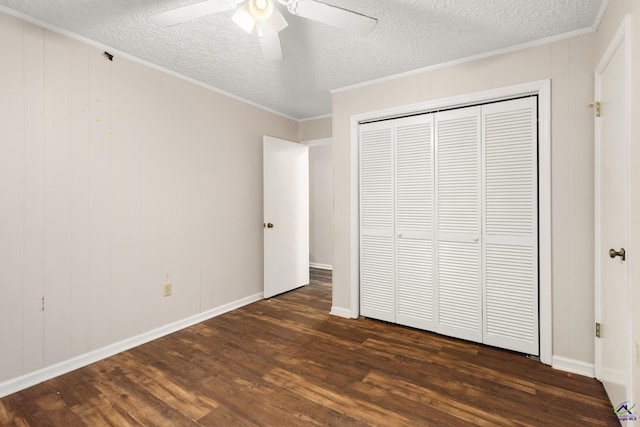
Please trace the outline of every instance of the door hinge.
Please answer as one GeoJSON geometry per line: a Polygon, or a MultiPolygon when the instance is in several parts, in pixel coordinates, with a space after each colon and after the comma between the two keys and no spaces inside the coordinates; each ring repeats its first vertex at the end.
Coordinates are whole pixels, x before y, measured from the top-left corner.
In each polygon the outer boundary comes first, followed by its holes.
{"type": "Polygon", "coordinates": [[[600,338],[601,334],[601,327],[600,323],[596,322],[595,327],[595,336],[599,338],[600,338]]]}
{"type": "Polygon", "coordinates": [[[601,107],[600,103],[598,101],[587,104],[588,109],[589,108],[594,108],[596,117],[600,117],[601,115],[601,107]]]}

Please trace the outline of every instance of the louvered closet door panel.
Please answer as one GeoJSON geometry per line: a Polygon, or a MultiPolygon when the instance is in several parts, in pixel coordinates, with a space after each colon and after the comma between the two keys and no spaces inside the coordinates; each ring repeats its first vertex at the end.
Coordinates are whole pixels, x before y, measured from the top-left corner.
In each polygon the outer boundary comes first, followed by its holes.
{"type": "Polygon", "coordinates": [[[360,311],[362,315],[383,320],[395,322],[395,279],[394,266],[395,262],[394,251],[394,183],[393,122],[379,122],[360,125],[360,269],[360,311]]]}
{"type": "Polygon", "coordinates": [[[485,301],[484,335],[483,340],[487,344],[535,355],[539,354],[538,300],[537,195],[537,145],[536,98],[527,98],[483,106],[484,175],[483,180],[485,232],[483,240],[484,247],[485,279],[484,297],[485,301]]]}
{"type": "Polygon", "coordinates": [[[395,298],[393,252],[393,241],[391,237],[369,236],[361,236],[361,271],[360,275],[361,287],[360,297],[361,305],[361,315],[391,322],[395,322],[395,298]]]}
{"type": "Polygon", "coordinates": [[[396,321],[401,324],[432,330],[434,322],[433,253],[433,115],[428,114],[404,119],[395,120],[396,162],[396,250],[397,310],[396,321]]]}
{"type": "Polygon", "coordinates": [[[480,191],[481,187],[480,174],[480,107],[471,107],[439,113],[435,116],[436,130],[436,216],[437,231],[436,236],[437,248],[436,271],[438,319],[438,332],[456,337],[479,342],[482,340],[482,301],[480,240],[480,191]]]}

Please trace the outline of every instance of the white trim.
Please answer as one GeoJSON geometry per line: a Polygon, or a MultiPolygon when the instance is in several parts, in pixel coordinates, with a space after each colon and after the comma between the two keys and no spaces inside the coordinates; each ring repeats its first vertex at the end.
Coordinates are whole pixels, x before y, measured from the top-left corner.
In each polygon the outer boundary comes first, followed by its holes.
{"type": "Polygon", "coordinates": [[[592,29],[594,32],[598,30],[599,27],[606,12],[609,2],[609,0],[603,0],[601,4],[593,24],[592,29]]]}
{"type": "Polygon", "coordinates": [[[351,313],[351,311],[343,308],[332,306],[331,309],[330,314],[336,316],[344,318],[352,318],[351,313]]]}
{"type": "Polygon", "coordinates": [[[333,117],[331,113],[327,114],[318,116],[300,119],[299,118],[298,122],[301,123],[309,121],[324,119],[333,117]]]}
{"type": "MultiPolygon", "coordinates": [[[[630,153],[630,130],[631,122],[630,118],[631,104],[629,93],[631,81],[631,19],[627,13],[597,65],[594,73],[596,98],[601,97],[601,76],[619,48],[623,48],[625,57],[625,138],[624,142],[626,153],[630,153]]],[[[601,202],[601,172],[600,165],[601,139],[600,120],[596,119],[595,124],[594,193],[594,276],[595,322],[602,322],[602,291],[601,274],[602,246],[600,206],[601,202]]],[[[627,374],[620,375],[617,381],[626,385],[627,398],[631,400],[633,390],[629,381],[629,374],[633,372],[634,346],[632,334],[627,333],[627,359],[626,364],[627,374]]],[[[631,164],[630,155],[626,155],[626,159],[628,200],[625,218],[627,229],[627,238],[623,244],[628,252],[632,250],[630,238],[632,225],[631,216],[631,191],[630,178],[631,164]]],[[[627,262],[626,294],[624,307],[626,311],[626,321],[625,330],[632,331],[632,307],[631,303],[632,289],[632,277],[631,263],[627,262]]],[[[602,341],[594,337],[595,357],[595,378],[606,378],[602,364],[602,341]]]]}
{"type": "Polygon", "coordinates": [[[538,40],[500,49],[442,63],[440,63],[417,69],[363,82],[331,90],[330,93],[333,94],[362,88],[373,85],[404,78],[432,71],[443,68],[450,67],[505,54],[525,49],[559,41],[591,33],[595,31],[592,26],[585,28],[538,40]]]}
{"type": "Polygon", "coordinates": [[[328,138],[324,138],[309,140],[301,142],[301,144],[311,147],[327,145],[331,145],[332,143],[332,138],[330,137],[326,137],[328,138]]]}
{"type": "Polygon", "coordinates": [[[582,375],[587,377],[594,378],[594,365],[592,364],[572,359],[559,356],[553,356],[553,360],[552,367],[555,369],[576,374],[582,375]]]}
{"type": "Polygon", "coordinates": [[[324,264],[320,263],[310,262],[309,264],[310,268],[314,268],[332,271],[333,270],[333,266],[328,264],[324,264]]]}
{"type": "Polygon", "coordinates": [[[540,292],[539,296],[540,312],[540,360],[547,365],[552,364],[552,340],[553,336],[552,323],[552,293],[551,220],[551,129],[550,124],[551,98],[550,79],[532,82],[408,105],[353,115],[350,120],[351,136],[350,192],[351,196],[350,241],[350,255],[349,263],[351,271],[350,284],[350,316],[356,319],[359,315],[359,239],[358,172],[359,168],[358,147],[358,127],[360,122],[373,120],[441,109],[494,101],[532,94],[537,94],[539,103],[539,267],[540,292]]]}
{"type": "Polygon", "coordinates": [[[241,307],[263,299],[262,293],[258,293],[180,320],[144,333],[78,356],[7,381],[0,383],[0,398],[19,391],[93,363],[167,335],[241,307]]]}
{"type": "Polygon", "coordinates": [[[352,318],[358,318],[360,302],[359,300],[360,288],[360,253],[359,249],[360,245],[359,196],[359,124],[353,115],[351,121],[350,156],[350,211],[351,215],[350,220],[350,245],[349,258],[351,275],[350,280],[350,310],[352,318]]]}
{"type": "Polygon", "coordinates": [[[538,237],[539,263],[539,299],[540,311],[539,316],[540,338],[540,358],[543,363],[552,364],[553,330],[553,316],[552,312],[553,304],[552,291],[553,287],[552,272],[552,204],[551,197],[552,191],[551,172],[551,85],[550,80],[546,80],[540,87],[538,92],[539,100],[538,107],[539,129],[538,161],[539,225],[538,237]]]}
{"type": "Polygon", "coordinates": [[[249,100],[243,98],[223,90],[178,73],[116,49],[67,30],[63,29],[52,24],[30,16],[2,5],[0,5],[0,12],[2,12],[61,35],[111,53],[115,57],[122,57],[131,61],[193,84],[240,102],[241,102],[287,119],[293,120],[299,124],[300,120],[249,100]]]}

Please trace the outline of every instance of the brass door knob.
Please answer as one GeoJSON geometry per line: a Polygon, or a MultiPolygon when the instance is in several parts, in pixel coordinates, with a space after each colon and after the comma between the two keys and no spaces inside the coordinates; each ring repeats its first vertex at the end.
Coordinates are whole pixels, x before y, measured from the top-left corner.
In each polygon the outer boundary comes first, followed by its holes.
{"type": "Polygon", "coordinates": [[[264,226],[262,227],[267,228],[272,228],[275,226],[271,223],[266,223],[262,225],[264,226]]]}
{"type": "Polygon", "coordinates": [[[620,251],[616,251],[615,249],[610,249],[609,251],[609,255],[611,258],[615,258],[616,256],[620,256],[623,261],[626,259],[626,253],[624,248],[621,248],[620,251]]]}

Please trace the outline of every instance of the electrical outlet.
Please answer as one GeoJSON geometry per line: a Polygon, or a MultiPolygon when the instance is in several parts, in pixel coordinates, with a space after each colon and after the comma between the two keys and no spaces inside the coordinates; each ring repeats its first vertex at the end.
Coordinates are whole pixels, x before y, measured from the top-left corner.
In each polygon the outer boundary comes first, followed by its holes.
{"type": "Polygon", "coordinates": [[[164,297],[167,297],[172,295],[172,284],[170,283],[166,283],[168,284],[164,284],[164,297]]]}

